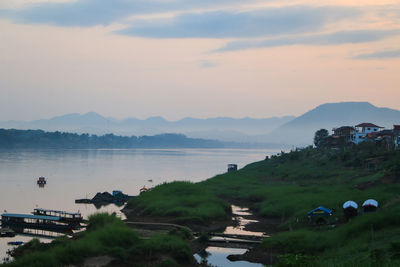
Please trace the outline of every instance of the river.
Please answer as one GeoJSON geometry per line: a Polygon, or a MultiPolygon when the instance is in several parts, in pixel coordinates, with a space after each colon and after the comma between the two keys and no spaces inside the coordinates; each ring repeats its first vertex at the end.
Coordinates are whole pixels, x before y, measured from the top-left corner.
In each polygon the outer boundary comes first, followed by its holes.
{"type": "MultiPolygon", "coordinates": [[[[262,160],[268,155],[275,154],[277,150],[255,149],[98,149],[91,150],[0,150],[0,210],[15,213],[31,213],[35,207],[49,209],[64,210],[72,212],[80,211],[84,217],[98,211],[117,212],[121,217],[120,208],[114,205],[109,205],[98,210],[93,205],[75,204],[74,200],[80,198],[91,198],[98,192],[121,190],[128,195],[137,195],[142,186],[150,187],[165,182],[177,180],[185,180],[195,182],[201,181],[226,171],[227,164],[236,163],[240,169],[250,162],[262,160]],[[38,176],[45,176],[48,181],[44,188],[39,188],[36,183],[38,176]]],[[[0,263],[10,246],[6,243],[13,240],[26,241],[30,238],[17,236],[13,238],[0,238],[0,263]]]]}

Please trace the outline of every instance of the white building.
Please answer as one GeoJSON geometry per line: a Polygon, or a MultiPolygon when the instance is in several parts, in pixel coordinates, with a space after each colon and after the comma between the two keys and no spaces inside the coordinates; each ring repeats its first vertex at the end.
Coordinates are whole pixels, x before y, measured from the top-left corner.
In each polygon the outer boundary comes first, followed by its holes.
{"type": "Polygon", "coordinates": [[[384,128],[371,123],[362,123],[355,126],[355,131],[351,136],[351,141],[356,144],[358,144],[365,141],[369,133],[373,133],[378,132],[380,128],[384,128]]]}

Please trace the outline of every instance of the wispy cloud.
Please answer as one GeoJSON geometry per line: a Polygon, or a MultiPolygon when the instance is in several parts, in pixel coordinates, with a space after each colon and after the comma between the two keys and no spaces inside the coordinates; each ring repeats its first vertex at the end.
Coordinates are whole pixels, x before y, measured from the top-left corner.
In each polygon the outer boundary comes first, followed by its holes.
{"type": "Polygon", "coordinates": [[[326,24],[347,18],[353,18],[361,13],[359,9],[351,7],[334,7],[330,6],[322,7],[298,6],[285,6],[285,7],[261,9],[243,12],[223,11],[196,13],[188,13],[179,15],[171,19],[155,20],[140,20],[134,21],[133,25],[118,32],[120,34],[153,38],[232,38],[263,37],[275,35],[301,33],[313,32],[325,26],[326,24]]]}
{"type": "Polygon", "coordinates": [[[370,53],[360,54],[356,56],[352,57],[355,59],[365,59],[363,60],[370,59],[389,59],[400,58],[400,49],[396,49],[398,50],[393,50],[377,51],[370,53]]]}
{"type": "Polygon", "coordinates": [[[326,34],[300,35],[260,40],[249,40],[230,42],[225,46],[215,51],[216,52],[221,52],[247,49],[254,48],[259,48],[283,46],[298,45],[335,45],[357,43],[361,43],[378,41],[386,38],[400,34],[400,30],[378,29],[380,30],[364,30],[342,31],[326,34]]]}
{"type": "MultiPolygon", "coordinates": [[[[70,2],[41,2],[34,4],[24,5],[23,8],[13,9],[0,9],[0,16],[19,22],[26,23],[40,23],[66,27],[71,26],[81,26],[108,25],[114,22],[118,22],[131,15],[140,14],[147,14],[163,12],[167,12],[183,10],[184,11],[212,7],[230,7],[235,4],[242,3],[240,0],[221,0],[217,1],[211,0],[170,0],[166,1],[158,0],[136,0],[132,1],[122,0],[78,0],[70,2]]],[[[258,0],[248,0],[248,2],[255,2],[258,0]]]]}
{"type": "Polygon", "coordinates": [[[219,66],[215,63],[211,61],[205,60],[206,61],[202,61],[199,63],[199,67],[202,68],[211,68],[219,66]]]}

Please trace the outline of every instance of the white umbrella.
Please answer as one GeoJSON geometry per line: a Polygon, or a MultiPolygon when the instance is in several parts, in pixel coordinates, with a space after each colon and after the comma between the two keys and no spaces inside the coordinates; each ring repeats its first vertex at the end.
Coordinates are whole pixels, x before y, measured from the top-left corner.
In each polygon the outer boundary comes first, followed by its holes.
{"type": "Polygon", "coordinates": [[[348,201],[343,204],[343,209],[345,209],[349,207],[353,207],[353,208],[357,209],[358,207],[357,203],[353,201],[348,201]]]}
{"type": "Polygon", "coordinates": [[[378,202],[375,200],[373,199],[369,199],[365,201],[364,202],[362,206],[364,206],[362,207],[370,205],[373,206],[378,207],[378,202]]]}

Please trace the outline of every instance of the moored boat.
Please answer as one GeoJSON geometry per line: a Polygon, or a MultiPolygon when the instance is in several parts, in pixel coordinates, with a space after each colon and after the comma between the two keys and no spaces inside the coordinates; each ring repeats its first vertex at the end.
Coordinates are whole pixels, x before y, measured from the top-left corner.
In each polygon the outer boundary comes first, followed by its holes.
{"type": "Polygon", "coordinates": [[[0,228],[0,237],[13,237],[15,236],[15,232],[12,229],[8,228],[0,228]]]}
{"type": "Polygon", "coordinates": [[[45,185],[47,182],[45,177],[39,177],[37,181],[37,184],[40,185],[45,185]]]}
{"type": "Polygon", "coordinates": [[[72,213],[64,211],[56,210],[44,209],[40,208],[36,208],[32,213],[33,213],[33,215],[45,216],[49,216],[60,217],[60,222],[71,223],[78,224],[82,222],[83,220],[82,214],[78,212],[76,213],[72,213]]]}
{"type": "Polygon", "coordinates": [[[11,228],[15,227],[20,228],[27,228],[44,230],[53,231],[64,231],[66,232],[78,229],[77,228],[77,225],[73,223],[68,223],[62,222],[60,217],[52,216],[46,216],[26,214],[21,214],[5,213],[1,215],[1,220],[2,226],[6,226],[11,228]]]}

